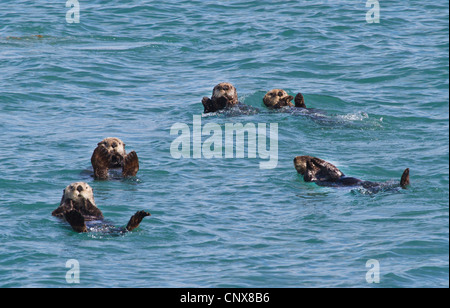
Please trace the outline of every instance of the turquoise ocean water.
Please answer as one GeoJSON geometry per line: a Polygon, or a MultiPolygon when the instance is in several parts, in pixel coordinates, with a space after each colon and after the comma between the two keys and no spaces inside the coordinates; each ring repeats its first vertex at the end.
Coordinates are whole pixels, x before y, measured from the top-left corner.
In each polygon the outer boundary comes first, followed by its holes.
{"type": "Polygon", "coordinates": [[[2,0],[0,10],[0,191],[0,287],[68,287],[66,261],[76,258],[80,266],[80,285],[84,287],[449,287],[449,44],[448,1],[381,1],[380,23],[366,23],[366,1],[105,1],[80,1],[80,23],[67,23],[65,1],[2,0]],[[176,122],[192,126],[193,115],[202,115],[201,97],[211,95],[212,87],[223,80],[235,84],[242,102],[259,109],[259,113],[204,115],[201,124],[250,123],[278,123],[278,167],[261,171],[259,158],[174,159],[169,150],[174,138],[169,131],[176,122]],[[76,234],[63,222],[51,217],[68,183],[86,181],[94,188],[96,202],[108,220],[122,226],[135,211],[145,209],[152,213],[137,230],[121,237],[104,234],[76,234]],[[411,188],[405,191],[396,189],[372,194],[361,189],[335,189],[305,183],[296,173],[291,160],[298,155],[313,155],[334,163],[347,175],[374,181],[398,181],[404,168],[411,168],[411,188]],[[108,136],[120,137],[140,158],[141,169],[136,178],[124,180],[93,181],[89,157],[99,141],[108,136]],[[284,112],[270,112],[261,103],[266,90],[282,88],[293,94],[303,92],[308,106],[319,109],[324,116],[320,119],[284,112]],[[379,261],[380,284],[366,283],[366,262],[372,259],[379,261]]]}

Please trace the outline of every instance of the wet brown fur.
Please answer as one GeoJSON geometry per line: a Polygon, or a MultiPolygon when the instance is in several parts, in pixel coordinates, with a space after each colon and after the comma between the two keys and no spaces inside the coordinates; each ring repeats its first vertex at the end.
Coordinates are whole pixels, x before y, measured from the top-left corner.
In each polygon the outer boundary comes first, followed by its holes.
{"type": "Polygon", "coordinates": [[[136,176],[139,169],[139,160],[135,150],[128,154],[125,152],[125,145],[119,138],[106,138],[98,144],[97,148],[95,149],[91,158],[91,162],[94,170],[94,178],[103,180],[108,178],[108,170],[114,168],[122,168],[122,175],[125,177],[129,177],[136,176]]]}
{"type": "Polygon", "coordinates": [[[285,107],[291,107],[306,108],[303,95],[300,93],[297,94],[295,98],[287,93],[284,89],[273,89],[266,93],[263,99],[265,106],[272,109],[279,109],[285,107]],[[291,101],[294,100],[295,106],[291,101]]]}

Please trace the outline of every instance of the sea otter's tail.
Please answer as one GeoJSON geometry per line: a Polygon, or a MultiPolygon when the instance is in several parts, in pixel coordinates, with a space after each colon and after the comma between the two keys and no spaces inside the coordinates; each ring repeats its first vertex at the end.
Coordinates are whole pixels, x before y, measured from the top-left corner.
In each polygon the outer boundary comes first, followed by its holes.
{"type": "Polygon", "coordinates": [[[407,188],[410,184],[410,177],[409,175],[410,171],[408,167],[404,172],[401,178],[400,185],[403,189],[407,189],[407,188]]]}
{"type": "Polygon", "coordinates": [[[134,215],[133,215],[127,225],[126,229],[127,231],[131,231],[138,227],[139,225],[145,217],[150,216],[151,216],[151,214],[147,212],[143,211],[139,211],[134,215]]]}

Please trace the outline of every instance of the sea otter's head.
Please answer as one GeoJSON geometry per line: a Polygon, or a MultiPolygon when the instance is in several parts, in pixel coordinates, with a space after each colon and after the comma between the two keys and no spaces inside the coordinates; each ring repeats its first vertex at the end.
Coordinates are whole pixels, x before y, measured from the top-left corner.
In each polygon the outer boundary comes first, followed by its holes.
{"type": "Polygon", "coordinates": [[[64,189],[64,192],[63,197],[61,203],[63,204],[66,200],[71,200],[75,203],[80,203],[86,201],[84,200],[89,200],[94,206],[95,204],[93,190],[87,183],[81,182],[77,182],[69,185],[64,189]]]}
{"type": "Polygon", "coordinates": [[[281,89],[274,89],[266,93],[263,99],[264,104],[269,108],[277,109],[288,106],[289,107],[294,107],[294,104],[290,101],[294,100],[294,97],[289,95],[288,94],[287,92],[281,89]]]}
{"type": "Polygon", "coordinates": [[[125,146],[124,142],[118,138],[107,138],[97,144],[99,145],[97,146],[103,147],[107,150],[110,155],[110,168],[120,168],[122,165],[123,160],[126,155],[125,146]]]}
{"type": "Polygon", "coordinates": [[[232,84],[224,82],[226,83],[221,83],[214,87],[212,95],[212,100],[216,100],[217,101],[221,100],[225,103],[226,107],[230,107],[234,105],[238,104],[238,96],[236,88],[232,85],[232,84]]]}
{"type": "Polygon", "coordinates": [[[306,171],[307,167],[307,163],[313,158],[310,156],[299,156],[295,158],[294,159],[294,164],[295,168],[299,174],[304,175],[306,171]]]}

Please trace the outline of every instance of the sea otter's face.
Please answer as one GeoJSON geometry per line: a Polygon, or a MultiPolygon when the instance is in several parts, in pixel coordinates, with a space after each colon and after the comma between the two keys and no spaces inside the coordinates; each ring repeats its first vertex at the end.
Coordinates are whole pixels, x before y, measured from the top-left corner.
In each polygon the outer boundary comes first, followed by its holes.
{"type": "Polygon", "coordinates": [[[307,167],[307,162],[312,158],[309,156],[299,156],[294,159],[294,164],[295,168],[299,174],[304,175],[306,171],[307,167]]]}
{"type": "Polygon", "coordinates": [[[111,157],[111,162],[110,160],[111,166],[109,167],[113,168],[116,168],[121,167],[124,157],[126,156],[125,145],[122,140],[121,140],[117,138],[107,138],[97,144],[99,145],[98,146],[104,147],[109,153],[111,157]]]}
{"type": "Polygon", "coordinates": [[[266,94],[263,99],[264,104],[268,107],[276,109],[288,106],[293,108],[294,104],[291,102],[294,98],[295,97],[288,95],[288,93],[287,92],[281,89],[273,89],[266,94]]]}
{"type": "Polygon", "coordinates": [[[80,202],[86,200],[90,200],[92,204],[94,204],[95,205],[93,193],[93,189],[86,183],[82,182],[77,182],[71,184],[64,189],[64,193],[63,200],[71,200],[75,202],[80,202]]]}
{"type": "Polygon", "coordinates": [[[225,105],[230,106],[238,104],[238,97],[236,88],[231,84],[229,83],[221,83],[214,87],[212,96],[212,100],[225,99],[227,103],[228,104],[225,105]]]}

